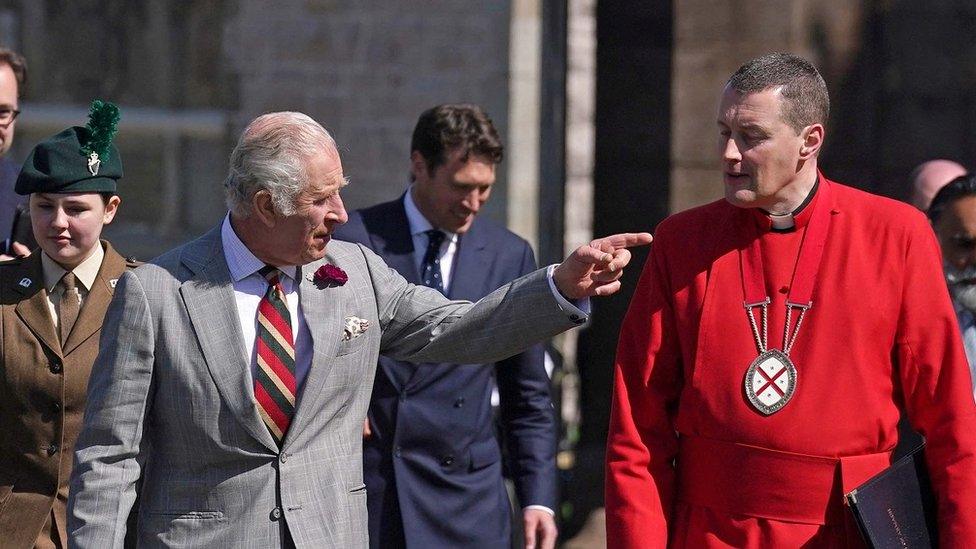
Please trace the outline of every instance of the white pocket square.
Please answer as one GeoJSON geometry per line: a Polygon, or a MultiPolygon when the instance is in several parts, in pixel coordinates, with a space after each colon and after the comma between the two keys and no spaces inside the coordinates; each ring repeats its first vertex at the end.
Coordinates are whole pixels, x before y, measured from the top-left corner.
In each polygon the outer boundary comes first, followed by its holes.
{"type": "Polygon", "coordinates": [[[343,337],[342,341],[347,341],[360,336],[369,328],[369,322],[370,321],[353,316],[349,316],[344,320],[343,337]]]}

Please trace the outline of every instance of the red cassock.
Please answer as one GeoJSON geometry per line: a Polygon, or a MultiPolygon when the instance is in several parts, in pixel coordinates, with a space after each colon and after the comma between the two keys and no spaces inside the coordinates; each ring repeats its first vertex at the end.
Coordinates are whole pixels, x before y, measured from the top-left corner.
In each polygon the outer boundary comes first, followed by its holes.
{"type": "Polygon", "coordinates": [[[976,547],[976,410],[970,390],[970,376],[955,317],[945,285],[937,242],[926,218],[910,206],[828,181],[822,177],[809,204],[797,215],[795,231],[771,231],[769,218],[757,209],[741,209],[722,200],[672,216],[661,223],[620,334],[607,459],[606,499],[608,543],[611,548],[688,547],[860,547],[861,541],[844,508],[842,495],[886,467],[898,439],[897,423],[903,406],[913,426],[927,438],[926,457],[938,506],[939,537],[943,548],[976,547]],[[782,349],[787,297],[799,249],[816,210],[829,209],[829,231],[812,295],[813,305],[806,314],[790,356],[797,369],[793,398],[779,411],[765,416],[748,401],[744,375],[759,351],[746,312],[740,254],[759,235],[769,307],[769,347],[782,349]]]}

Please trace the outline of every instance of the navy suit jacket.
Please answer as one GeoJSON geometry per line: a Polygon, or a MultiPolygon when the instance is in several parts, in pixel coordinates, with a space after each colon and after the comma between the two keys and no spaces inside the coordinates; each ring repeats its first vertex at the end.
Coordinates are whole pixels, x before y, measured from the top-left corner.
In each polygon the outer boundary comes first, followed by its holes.
{"type": "Polygon", "coordinates": [[[0,253],[5,253],[7,248],[7,242],[10,237],[18,204],[27,203],[27,197],[18,195],[14,191],[16,180],[20,171],[20,166],[3,156],[0,160],[0,253]]]}
{"type": "MultiPolygon", "coordinates": [[[[544,367],[544,352],[542,344],[496,364],[408,364],[380,356],[369,412],[372,436],[364,441],[364,478],[367,490],[371,547],[507,547],[511,539],[511,511],[503,480],[503,466],[490,399],[495,376],[501,398],[500,415],[507,460],[505,469],[514,481],[520,505],[541,505],[556,509],[555,453],[557,432],[550,394],[550,382],[544,367]]],[[[493,290],[537,268],[532,250],[526,241],[493,222],[479,217],[459,240],[447,297],[475,301],[493,290]]],[[[351,213],[348,223],[338,228],[334,237],[367,245],[412,283],[421,283],[403,198],[351,213]]]]}

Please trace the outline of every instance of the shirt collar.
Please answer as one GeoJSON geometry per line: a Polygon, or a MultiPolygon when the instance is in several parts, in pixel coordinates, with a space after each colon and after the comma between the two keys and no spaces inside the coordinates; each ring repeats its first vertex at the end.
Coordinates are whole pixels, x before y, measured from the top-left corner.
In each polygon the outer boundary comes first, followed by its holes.
{"type": "Polygon", "coordinates": [[[761,209],[753,208],[755,218],[762,231],[783,232],[791,232],[805,227],[809,222],[815,209],[814,204],[818,196],[818,191],[821,185],[821,177],[819,172],[815,183],[801,204],[790,213],[781,215],[773,215],[761,209]]]}
{"type": "MultiPolygon", "coordinates": [[[[231,277],[234,282],[238,282],[243,279],[256,273],[265,266],[264,262],[256,257],[239,238],[232,226],[229,212],[225,217],[221,227],[221,237],[224,254],[231,277]]],[[[280,271],[292,280],[296,279],[297,266],[277,266],[280,271]]]]}
{"type": "Polygon", "coordinates": [[[791,229],[795,227],[795,221],[793,213],[779,215],[773,214],[768,214],[770,221],[770,228],[774,231],[783,230],[783,231],[791,229]]]}
{"type": "MultiPolygon", "coordinates": [[[[83,285],[86,290],[90,291],[93,286],[104,257],[104,252],[100,241],[89,256],[73,269],[77,282],[83,285]]],[[[58,283],[67,272],[64,268],[42,251],[41,255],[42,269],[46,290],[51,294],[58,283]]]]}
{"type": "MultiPolygon", "coordinates": [[[[417,206],[412,197],[413,185],[407,191],[404,198],[404,205],[410,230],[412,236],[417,236],[435,228],[422,213],[417,206]]],[[[445,241],[449,243],[457,242],[458,234],[446,230],[440,229],[446,236],[445,241]]]]}

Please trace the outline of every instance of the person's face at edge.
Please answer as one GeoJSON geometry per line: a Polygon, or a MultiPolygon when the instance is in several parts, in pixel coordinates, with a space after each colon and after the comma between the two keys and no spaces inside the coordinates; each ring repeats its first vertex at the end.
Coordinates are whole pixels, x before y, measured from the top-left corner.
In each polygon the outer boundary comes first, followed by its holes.
{"type": "Polygon", "coordinates": [[[942,251],[945,263],[958,271],[976,268],[976,196],[966,196],[953,201],[939,217],[934,226],[942,251]]]}
{"type": "MultiPolygon", "coordinates": [[[[0,110],[18,110],[18,87],[15,75],[11,67],[6,64],[0,64],[0,110]]],[[[6,124],[0,124],[0,156],[6,155],[13,143],[16,125],[16,120],[12,120],[6,124]]]]}

